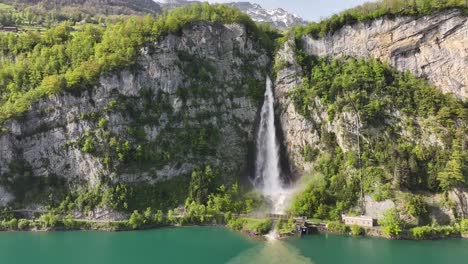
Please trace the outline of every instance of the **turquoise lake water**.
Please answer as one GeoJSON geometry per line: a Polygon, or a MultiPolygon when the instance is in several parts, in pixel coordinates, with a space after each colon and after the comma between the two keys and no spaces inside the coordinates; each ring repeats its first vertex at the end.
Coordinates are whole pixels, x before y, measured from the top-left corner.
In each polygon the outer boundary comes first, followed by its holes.
{"type": "Polygon", "coordinates": [[[358,238],[330,235],[317,235],[283,241],[255,241],[241,234],[219,227],[186,227],[182,228],[168,228],[145,231],[112,233],[102,232],[56,232],[50,233],[4,232],[0,233],[0,263],[11,264],[62,264],[66,263],[75,264],[94,263],[99,264],[138,263],[169,263],[173,264],[184,263],[293,263],[345,263],[349,264],[376,263],[380,264],[393,263],[468,263],[468,240],[416,241],[398,241],[370,238],[358,238]]]}

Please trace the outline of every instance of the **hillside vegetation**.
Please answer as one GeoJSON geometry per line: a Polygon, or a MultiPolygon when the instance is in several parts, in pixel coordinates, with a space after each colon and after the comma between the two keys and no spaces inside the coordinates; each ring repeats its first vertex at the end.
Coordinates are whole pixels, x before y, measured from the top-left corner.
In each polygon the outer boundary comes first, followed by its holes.
{"type": "Polygon", "coordinates": [[[147,17],[134,17],[104,28],[100,26],[88,25],[75,30],[69,22],[65,22],[41,34],[33,32],[16,34],[10,33],[0,35],[0,123],[12,117],[17,116],[27,110],[31,104],[43,97],[51,95],[64,91],[74,91],[93,86],[101,74],[120,68],[127,67],[134,64],[134,59],[139,53],[139,48],[148,43],[171,33],[177,33],[184,26],[195,21],[208,21],[216,23],[237,23],[245,25],[253,37],[258,39],[261,45],[270,50],[272,49],[272,42],[267,34],[260,28],[246,15],[237,10],[221,5],[198,4],[176,9],[166,15],[157,18],[147,17]]]}
{"type": "Polygon", "coordinates": [[[1,0],[0,2],[5,8],[0,14],[0,26],[19,26],[26,30],[39,29],[56,25],[58,23],[66,21],[92,23],[96,24],[108,21],[113,21],[133,15],[147,15],[145,14],[157,15],[162,12],[160,6],[152,0],[1,0]]]}
{"type": "MultiPolygon", "coordinates": [[[[455,190],[460,193],[467,185],[468,163],[467,140],[468,108],[465,103],[449,95],[444,95],[424,80],[415,78],[411,74],[398,72],[388,65],[373,59],[360,59],[348,58],[336,59],[302,56],[301,63],[307,77],[290,95],[298,112],[313,123],[321,137],[321,143],[317,146],[307,146],[304,150],[304,158],[310,162],[314,162],[314,181],[305,192],[297,197],[292,208],[293,214],[326,219],[339,219],[341,212],[350,210],[357,206],[360,199],[360,190],[362,182],[363,193],[371,196],[376,200],[395,199],[397,190],[415,193],[435,193],[455,190]],[[351,150],[345,150],[339,146],[335,134],[328,132],[325,127],[343,117],[350,114],[352,123],[343,138],[350,146],[351,150]],[[323,120],[315,118],[322,111],[326,112],[327,119],[323,120]]],[[[426,219],[428,211],[424,209],[411,212],[412,217],[426,219]]],[[[406,202],[420,201],[421,197],[411,195],[405,198],[406,202]]]]}

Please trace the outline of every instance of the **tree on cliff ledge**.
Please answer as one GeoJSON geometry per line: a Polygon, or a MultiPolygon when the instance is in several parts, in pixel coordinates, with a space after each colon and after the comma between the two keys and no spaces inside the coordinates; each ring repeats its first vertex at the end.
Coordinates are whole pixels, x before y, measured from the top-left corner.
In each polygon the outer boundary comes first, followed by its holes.
{"type": "Polygon", "coordinates": [[[464,153],[460,144],[458,140],[454,140],[452,148],[453,148],[452,154],[444,169],[438,173],[437,178],[440,182],[440,186],[443,190],[447,192],[453,190],[457,196],[460,202],[461,208],[461,216],[464,217],[466,209],[466,203],[463,191],[462,191],[464,187],[466,182],[463,173],[463,168],[462,166],[463,162],[463,158],[462,153],[464,153]]]}

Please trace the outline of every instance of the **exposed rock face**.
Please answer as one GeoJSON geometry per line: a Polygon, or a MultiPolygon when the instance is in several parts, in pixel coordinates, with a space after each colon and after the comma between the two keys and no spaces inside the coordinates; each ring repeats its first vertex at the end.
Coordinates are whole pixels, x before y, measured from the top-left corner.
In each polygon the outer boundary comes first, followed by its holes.
{"type": "MultiPolygon", "coordinates": [[[[249,97],[251,89],[264,89],[265,72],[269,59],[265,51],[248,37],[245,27],[238,25],[224,25],[199,22],[186,27],[180,36],[170,35],[160,41],[142,49],[137,65],[132,68],[101,76],[99,84],[91,89],[76,94],[65,92],[37,102],[21,119],[9,121],[6,125],[8,132],[0,135],[0,175],[10,181],[27,176],[37,177],[52,176],[64,179],[68,182],[79,182],[98,183],[101,177],[110,177],[114,180],[151,183],[190,173],[194,166],[203,166],[207,164],[223,168],[225,173],[239,173],[245,164],[249,142],[253,140],[254,125],[260,101],[249,97]],[[112,156],[106,159],[109,138],[114,138],[118,147],[125,141],[130,142],[131,152],[136,151],[136,143],[158,158],[159,162],[151,160],[144,166],[127,158],[122,162],[112,156]],[[94,142],[95,152],[83,152],[83,139],[90,136],[94,142]],[[100,119],[107,120],[106,128],[97,124],[100,119]],[[209,152],[202,154],[192,149],[196,147],[209,152]],[[197,142],[187,144],[192,136],[197,142]],[[138,131],[139,137],[133,135],[132,129],[138,131]],[[202,84],[199,78],[205,78],[202,84]]],[[[2,201],[11,197],[1,186],[2,201]]]]}
{"type": "Polygon", "coordinates": [[[298,113],[288,94],[290,92],[294,90],[294,88],[302,83],[302,71],[301,67],[296,60],[294,50],[294,42],[288,41],[277,54],[276,60],[285,62],[288,65],[278,71],[274,87],[277,106],[280,123],[284,138],[284,144],[287,151],[288,157],[291,162],[291,166],[290,170],[295,173],[300,173],[309,169],[310,165],[305,162],[302,156],[303,148],[309,144],[316,144],[319,140],[318,136],[314,133],[315,130],[313,124],[298,113]]]}
{"type": "Polygon", "coordinates": [[[336,135],[337,144],[345,151],[350,149],[352,143],[349,139],[355,131],[356,117],[350,113],[344,112],[336,116],[332,122],[328,122],[328,115],[326,109],[322,109],[321,102],[317,98],[315,102],[316,108],[312,113],[311,119],[307,119],[298,112],[293,103],[289,95],[297,86],[302,84],[303,73],[301,67],[296,60],[294,52],[294,42],[288,41],[278,53],[276,59],[287,65],[278,71],[275,86],[275,93],[280,124],[284,134],[284,142],[290,162],[292,173],[301,174],[312,168],[313,163],[304,159],[303,153],[306,146],[319,147],[321,140],[320,133],[325,132],[332,133],[336,135]],[[322,123],[324,130],[322,132],[322,123]]]}
{"type": "Polygon", "coordinates": [[[369,23],[360,23],[350,26],[346,26],[333,34],[320,39],[314,39],[310,37],[303,37],[304,48],[309,54],[321,56],[336,56],[375,57],[387,62],[401,71],[408,70],[417,76],[426,78],[445,93],[452,93],[458,97],[466,100],[468,96],[468,17],[455,10],[450,10],[423,17],[416,19],[409,17],[399,17],[394,19],[386,18],[378,19],[369,23]]]}
{"type": "MultiPolygon", "coordinates": [[[[447,93],[452,93],[460,98],[467,99],[468,74],[468,29],[467,18],[454,10],[414,20],[410,18],[380,19],[367,24],[359,24],[346,27],[332,35],[317,40],[306,36],[302,40],[304,50],[311,55],[324,56],[332,56],[375,57],[388,62],[400,70],[407,70],[419,76],[426,78],[438,88],[447,93]]],[[[343,111],[330,118],[327,113],[327,108],[320,101],[318,97],[314,99],[313,106],[309,109],[310,115],[306,118],[295,107],[290,93],[302,84],[303,70],[296,59],[294,41],[287,41],[277,54],[276,63],[280,64],[275,81],[275,92],[277,107],[277,113],[284,136],[284,143],[289,158],[290,170],[299,175],[304,175],[314,167],[314,162],[306,160],[303,153],[306,147],[311,146],[323,155],[332,150],[324,148],[323,139],[324,132],[334,134],[336,142],[343,152],[356,149],[356,125],[362,126],[352,113],[343,111]]],[[[432,117],[423,119],[407,116],[395,109],[388,113],[387,126],[404,128],[400,120],[411,119],[422,129],[419,135],[405,129],[400,130],[403,137],[413,140],[420,146],[436,146],[444,148],[444,144],[431,129],[427,129],[424,123],[433,122],[432,117]]],[[[433,194],[427,194],[426,200],[429,206],[429,217],[445,225],[456,218],[451,209],[447,207],[444,201],[433,194]]],[[[387,200],[378,203],[368,194],[365,200],[366,213],[376,218],[381,217],[384,211],[394,207],[402,207],[405,201],[387,200]]],[[[458,212],[462,212],[466,207],[458,196],[451,194],[451,199],[455,204],[458,212]]],[[[380,133],[377,128],[367,127],[366,132],[370,137],[380,133]]],[[[346,168],[351,174],[356,172],[351,168],[346,168]]],[[[465,195],[466,202],[466,192],[461,192],[460,196],[465,195]]]]}
{"type": "Polygon", "coordinates": [[[390,209],[395,208],[395,204],[393,201],[389,200],[382,201],[378,202],[374,200],[371,196],[367,195],[366,194],[364,202],[365,210],[366,215],[370,216],[376,219],[380,219],[383,215],[384,212],[390,209]]]}
{"type": "Polygon", "coordinates": [[[0,206],[5,206],[13,200],[14,200],[15,197],[10,193],[6,190],[5,189],[4,187],[0,186],[0,206]]]}

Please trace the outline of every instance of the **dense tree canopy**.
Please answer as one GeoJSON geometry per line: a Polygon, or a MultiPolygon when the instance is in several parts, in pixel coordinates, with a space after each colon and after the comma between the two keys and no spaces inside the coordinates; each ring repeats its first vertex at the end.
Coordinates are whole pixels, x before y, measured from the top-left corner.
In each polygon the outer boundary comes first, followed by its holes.
{"type": "Polygon", "coordinates": [[[384,212],[383,218],[379,220],[379,225],[381,225],[384,233],[389,236],[394,237],[399,235],[402,231],[402,226],[403,224],[401,220],[397,210],[395,209],[389,209],[388,211],[384,212]]]}
{"type": "Polygon", "coordinates": [[[466,156],[466,152],[463,151],[458,141],[459,140],[455,140],[452,147],[453,151],[450,158],[446,164],[445,168],[444,168],[438,173],[437,177],[440,183],[441,188],[446,191],[448,191],[453,189],[462,188],[466,181],[464,174],[463,167],[464,162],[466,162],[466,158],[465,156],[465,160],[462,156],[462,152],[466,156]]]}

